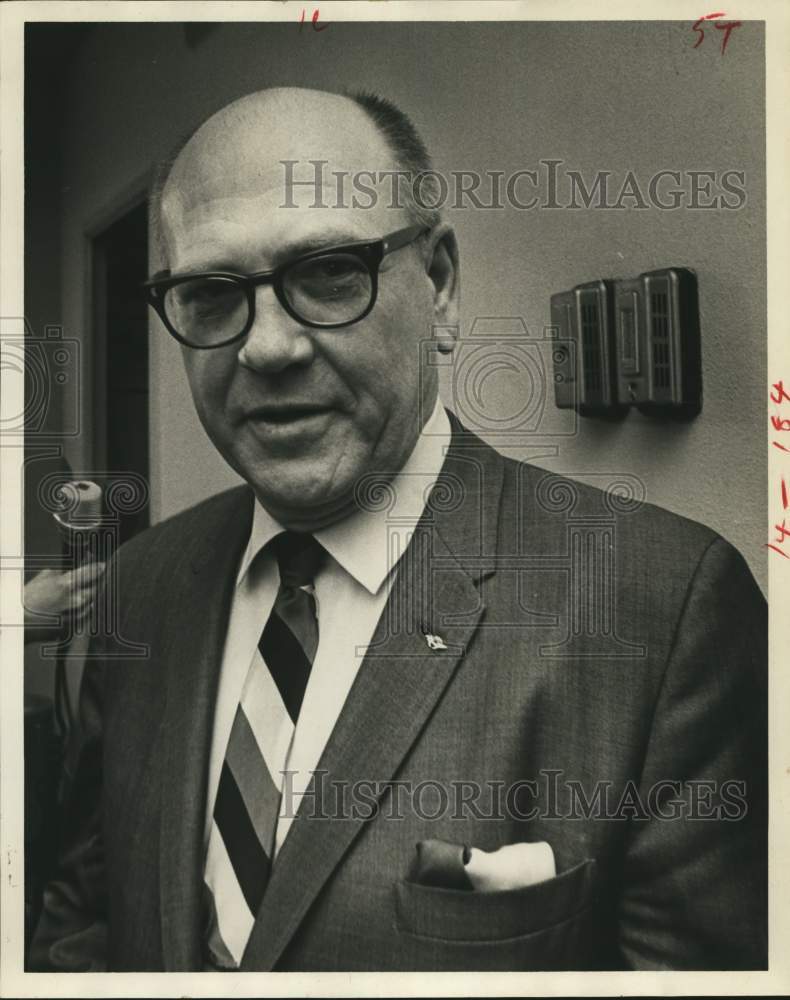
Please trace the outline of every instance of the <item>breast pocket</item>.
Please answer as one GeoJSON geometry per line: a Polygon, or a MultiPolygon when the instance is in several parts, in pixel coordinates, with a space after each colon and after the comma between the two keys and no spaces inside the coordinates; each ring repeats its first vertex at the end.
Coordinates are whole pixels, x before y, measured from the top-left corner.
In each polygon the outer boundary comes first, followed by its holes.
{"type": "Polygon", "coordinates": [[[592,968],[593,931],[596,861],[588,859],[556,877],[519,889],[491,892],[478,892],[430,887],[404,880],[396,885],[396,921],[397,931],[415,969],[471,970],[535,970],[592,968]]]}

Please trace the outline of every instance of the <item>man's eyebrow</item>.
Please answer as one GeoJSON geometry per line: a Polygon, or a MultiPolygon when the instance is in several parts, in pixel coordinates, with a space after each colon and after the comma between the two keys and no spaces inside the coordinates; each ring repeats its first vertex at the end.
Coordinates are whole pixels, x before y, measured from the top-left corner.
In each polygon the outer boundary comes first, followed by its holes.
{"type": "MultiPolygon", "coordinates": [[[[270,269],[284,262],[316,250],[327,249],[362,242],[372,242],[381,237],[367,236],[344,229],[335,229],[287,241],[272,251],[270,269]]],[[[190,262],[186,268],[181,268],[171,276],[185,275],[217,271],[238,272],[239,268],[230,258],[206,256],[190,262]]],[[[170,276],[170,272],[155,275],[157,278],[170,276]]]]}
{"type": "MultiPolygon", "coordinates": [[[[299,238],[282,243],[272,253],[271,266],[260,270],[273,270],[277,265],[316,250],[330,250],[334,247],[347,246],[351,243],[371,243],[381,238],[377,236],[367,236],[344,229],[333,229],[325,232],[299,238]]],[[[223,271],[238,273],[240,269],[230,258],[222,256],[200,257],[174,272],[166,271],[155,274],[156,278],[177,277],[216,271],[223,271]]]]}
{"type": "Polygon", "coordinates": [[[358,233],[337,229],[289,241],[279,246],[273,254],[273,260],[278,263],[317,250],[326,249],[360,242],[373,241],[378,237],[373,236],[367,237],[358,233]]]}

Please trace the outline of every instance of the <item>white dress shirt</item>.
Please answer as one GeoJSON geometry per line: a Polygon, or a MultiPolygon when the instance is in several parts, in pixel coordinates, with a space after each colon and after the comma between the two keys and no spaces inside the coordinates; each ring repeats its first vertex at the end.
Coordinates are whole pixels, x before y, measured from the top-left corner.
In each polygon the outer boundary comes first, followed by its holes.
{"type": "MultiPolygon", "coordinates": [[[[391,483],[394,505],[372,510],[358,510],[349,517],[314,534],[330,555],[314,581],[320,638],[285,767],[289,774],[288,795],[283,794],[276,835],[275,853],[279,851],[350,690],[389,595],[394,568],[424,510],[426,500],[440,472],[452,432],[446,412],[438,400],[405,466],[391,483]]],[[[207,847],[218,784],[232,724],[252,657],[280,586],[276,560],[270,555],[254,561],[257,552],[283,528],[256,500],[249,542],[240,563],[225,643],[215,713],[208,777],[208,806],[204,831],[207,847]]]]}

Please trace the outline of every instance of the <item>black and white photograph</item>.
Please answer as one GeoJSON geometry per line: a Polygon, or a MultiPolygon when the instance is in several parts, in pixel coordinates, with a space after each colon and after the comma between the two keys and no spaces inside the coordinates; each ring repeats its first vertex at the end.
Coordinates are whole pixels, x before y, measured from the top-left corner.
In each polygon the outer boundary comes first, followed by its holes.
{"type": "Polygon", "coordinates": [[[786,324],[789,11],[771,0],[730,7],[503,3],[118,3],[3,4],[2,168],[2,693],[0,992],[3,996],[772,995],[790,990],[787,833],[790,755],[785,723],[790,561],[790,349],[786,324]]]}

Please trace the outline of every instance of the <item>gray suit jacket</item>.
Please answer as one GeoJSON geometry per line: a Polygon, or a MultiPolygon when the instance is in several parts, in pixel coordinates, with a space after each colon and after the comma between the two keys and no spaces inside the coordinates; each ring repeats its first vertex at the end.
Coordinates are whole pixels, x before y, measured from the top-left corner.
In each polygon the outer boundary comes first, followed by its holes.
{"type": "MultiPolygon", "coordinates": [[[[500,456],[453,420],[453,442],[441,476],[398,572],[388,604],[320,764],[313,797],[305,799],[276,862],[243,962],[243,970],[710,968],[762,968],[767,962],[766,861],[766,606],[741,556],[712,530],[649,505],[632,503],[500,456]],[[526,887],[485,894],[419,883],[414,876],[415,844],[430,837],[489,850],[518,841],[548,840],[556,857],[558,877],[526,887]],[[441,636],[447,649],[430,650],[425,632],[441,636]]],[[[250,529],[253,497],[245,486],[214,497],[138,536],[121,550],[110,578],[120,606],[119,636],[96,642],[83,685],[84,744],[61,871],[49,888],[31,959],[32,968],[107,968],[119,970],[198,970],[203,963],[202,842],[212,715],[235,570],[250,529]]]]}

